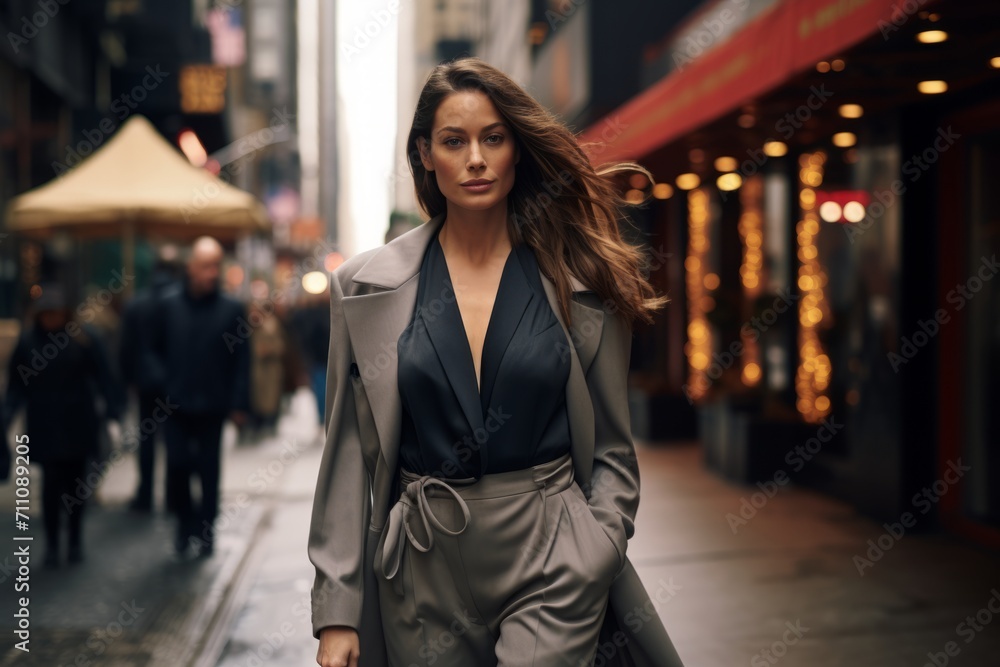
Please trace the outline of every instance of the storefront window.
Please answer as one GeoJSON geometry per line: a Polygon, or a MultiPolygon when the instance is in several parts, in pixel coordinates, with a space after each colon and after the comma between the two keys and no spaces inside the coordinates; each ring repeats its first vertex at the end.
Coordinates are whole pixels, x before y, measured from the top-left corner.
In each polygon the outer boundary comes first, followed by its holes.
{"type": "MultiPolygon", "coordinates": [[[[828,417],[846,425],[850,437],[840,438],[824,448],[827,453],[853,456],[864,461],[887,449],[898,436],[894,425],[899,405],[898,377],[888,358],[898,344],[897,334],[900,203],[887,197],[899,172],[898,150],[891,141],[884,144],[806,154],[800,157],[800,220],[796,228],[799,344],[799,363],[795,380],[797,407],[806,420],[814,422],[828,417]]],[[[886,475],[880,464],[873,462],[870,469],[886,475]]]]}
{"type": "Polygon", "coordinates": [[[966,377],[968,382],[965,420],[966,434],[962,457],[970,466],[965,483],[965,514],[995,524],[1000,523],[1000,484],[996,483],[1000,470],[1000,412],[997,408],[1000,403],[1000,284],[995,276],[997,272],[996,258],[1000,251],[1000,190],[996,186],[1000,173],[996,157],[1000,148],[1000,135],[978,140],[970,150],[969,181],[970,222],[965,295],[955,295],[965,300],[968,309],[967,318],[965,356],[966,377]]]}

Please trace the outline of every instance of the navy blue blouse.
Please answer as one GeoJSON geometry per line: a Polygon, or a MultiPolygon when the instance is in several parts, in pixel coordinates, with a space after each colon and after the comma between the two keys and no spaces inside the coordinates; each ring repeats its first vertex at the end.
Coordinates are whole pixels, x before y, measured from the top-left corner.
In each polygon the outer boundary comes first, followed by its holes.
{"type": "Polygon", "coordinates": [[[526,243],[514,245],[505,263],[484,341],[480,376],[481,390],[477,389],[474,362],[441,245],[436,232],[422,260],[415,311],[411,322],[398,339],[398,386],[403,408],[399,464],[411,472],[446,478],[478,478],[484,474],[517,470],[553,460],[570,451],[570,434],[565,392],[570,366],[568,341],[546,298],[533,251],[526,243]]]}

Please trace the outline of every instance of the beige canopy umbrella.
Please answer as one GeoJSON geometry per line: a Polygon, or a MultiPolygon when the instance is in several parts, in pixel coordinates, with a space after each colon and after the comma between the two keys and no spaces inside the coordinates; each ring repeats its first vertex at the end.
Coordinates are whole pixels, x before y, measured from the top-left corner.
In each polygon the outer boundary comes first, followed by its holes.
{"type": "Polygon", "coordinates": [[[122,237],[125,243],[126,265],[131,263],[134,233],[186,241],[200,234],[211,234],[222,239],[231,239],[241,234],[270,230],[270,224],[264,206],[252,195],[228,184],[204,169],[194,166],[165,140],[145,117],[134,114],[112,138],[81,164],[59,178],[15,198],[6,211],[7,230],[35,236],[44,236],[62,230],[81,237],[122,237]]]}

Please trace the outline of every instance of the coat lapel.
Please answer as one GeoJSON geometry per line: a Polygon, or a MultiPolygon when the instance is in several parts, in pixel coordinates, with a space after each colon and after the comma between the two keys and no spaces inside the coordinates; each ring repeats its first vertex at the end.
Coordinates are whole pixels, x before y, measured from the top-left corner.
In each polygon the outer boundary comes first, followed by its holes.
{"type": "MultiPolygon", "coordinates": [[[[570,375],[567,381],[566,394],[575,473],[581,485],[589,485],[593,464],[595,440],[595,427],[593,406],[586,380],[586,374],[593,360],[600,342],[603,325],[603,310],[593,308],[572,300],[570,306],[572,326],[568,328],[558,306],[555,285],[540,272],[542,283],[550,304],[570,344],[557,353],[571,355],[570,375]]],[[[574,280],[574,294],[588,290],[574,280]],[[576,290],[577,284],[582,289],[576,290]]]]}
{"type": "Polygon", "coordinates": [[[399,336],[411,320],[416,304],[419,268],[428,243],[444,218],[443,214],[402,235],[379,249],[352,279],[357,286],[352,296],[343,297],[343,308],[351,344],[375,425],[382,457],[391,477],[397,467],[402,408],[397,383],[397,342],[399,336]]]}
{"type": "MultiPolygon", "coordinates": [[[[416,304],[419,271],[424,253],[445,216],[441,214],[378,249],[353,277],[356,288],[343,298],[343,309],[354,356],[370,406],[383,459],[389,471],[396,470],[402,417],[402,407],[397,384],[397,340],[412,318],[416,304]]],[[[584,482],[590,479],[594,447],[594,412],[585,378],[600,342],[604,315],[601,309],[585,305],[574,299],[570,304],[573,326],[568,329],[559,309],[554,284],[538,271],[550,305],[567,337],[566,348],[556,352],[571,355],[571,370],[567,385],[567,402],[576,472],[584,482]]],[[[473,412],[481,426],[482,413],[475,389],[475,378],[459,365],[446,369],[455,386],[470,385],[472,406],[462,405],[468,415],[473,412]]],[[[505,348],[516,322],[503,322],[490,331],[486,344],[505,348]]],[[[571,275],[573,294],[591,291],[571,275]]],[[[520,298],[511,312],[523,313],[527,303],[520,298]]],[[[481,381],[486,387],[487,371],[483,368],[481,381]]],[[[489,377],[495,377],[496,369],[490,369],[489,377]]],[[[468,351],[468,343],[460,340],[468,351]]],[[[444,358],[457,356],[445,354],[444,358]]]]}

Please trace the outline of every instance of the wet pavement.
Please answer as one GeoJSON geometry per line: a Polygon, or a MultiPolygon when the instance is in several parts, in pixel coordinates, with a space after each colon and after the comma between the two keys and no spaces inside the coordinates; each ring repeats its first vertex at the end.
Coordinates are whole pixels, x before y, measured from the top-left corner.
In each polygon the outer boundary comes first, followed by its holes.
{"type": "Polygon", "coordinates": [[[664,577],[682,587],[659,612],[685,664],[701,667],[744,665],[906,667],[953,664],[965,667],[996,667],[1000,662],[1000,615],[987,611],[997,621],[971,636],[958,626],[981,611],[1000,587],[1000,555],[970,546],[947,536],[901,535],[871,567],[858,567],[855,557],[867,558],[870,545],[886,532],[881,524],[864,517],[844,503],[804,489],[784,486],[743,525],[726,516],[739,514],[743,499],[760,490],[756,487],[735,487],[704,471],[697,447],[663,447],[639,451],[644,491],[637,521],[637,539],[629,545],[630,555],[648,588],[664,577]],[[952,641],[954,656],[940,655],[952,641]]]}
{"type": "MultiPolygon", "coordinates": [[[[840,502],[804,489],[783,486],[743,524],[730,520],[758,488],[732,486],[704,470],[696,444],[639,445],[643,497],[629,554],[651,594],[664,593],[658,611],[688,667],[786,666],[993,667],[1000,664],[1000,618],[1000,596],[1000,556],[942,535],[903,534],[888,540],[885,528],[840,502]],[[889,548],[860,573],[857,562],[880,537],[889,548]]],[[[173,524],[166,515],[134,515],[122,506],[132,487],[124,471],[102,491],[104,507],[93,508],[85,530],[91,558],[78,568],[49,572],[32,565],[32,655],[6,653],[2,665],[187,665],[233,667],[314,665],[316,642],[310,634],[309,595],[313,572],[305,553],[312,494],[321,450],[310,434],[315,416],[298,397],[277,436],[253,446],[226,446],[223,503],[236,508],[213,558],[180,563],[172,559],[168,543],[173,524]]],[[[5,581],[2,626],[10,626],[10,581],[5,581]]],[[[12,507],[10,485],[0,486],[4,507],[12,507]]]]}
{"type": "MultiPolygon", "coordinates": [[[[84,563],[62,565],[55,570],[42,567],[45,546],[40,514],[32,510],[28,533],[14,530],[14,485],[0,483],[0,538],[6,551],[0,553],[0,630],[6,640],[0,648],[0,665],[88,666],[92,665],[174,667],[181,665],[213,664],[222,650],[240,600],[238,590],[253,566],[253,545],[262,541],[262,532],[275,504],[275,491],[289,466],[310,447],[320,452],[313,397],[305,391],[293,399],[291,409],[275,436],[237,445],[236,431],[228,424],[224,435],[221,509],[215,528],[215,552],[211,557],[179,559],[173,552],[174,518],[165,512],[137,513],[127,508],[137,481],[134,457],[128,456],[110,470],[94,498],[89,499],[84,520],[84,563]],[[15,592],[17,560],[12,555],[25,542],[13,542],[14,534],[32,536],[28,592],[15,592]],[[15,612],[21,595],[29,596],[30,653],[14,649],[15,612]]],[[[41,470],[33,466],[31,491],[36,502],[41,496],[41,470]]],[[[157,507],[163,508],[162,451],[158,462],[157,507]]]]}
{"type": "Polygon", "coordinates": [[[311,635],[310,591],[315,571],[306,556],[309,519],[321,450],[317,448],[305,453],[289,473],[279,494],[280,499],[268,523],[268,529],[257,547],[260,551],[256,569],[242,608],[236,616],[227,637],[228,641],[217,663],[218,667],[260,667],[264,665],[314,665],[318,643],[311,635]]]}

